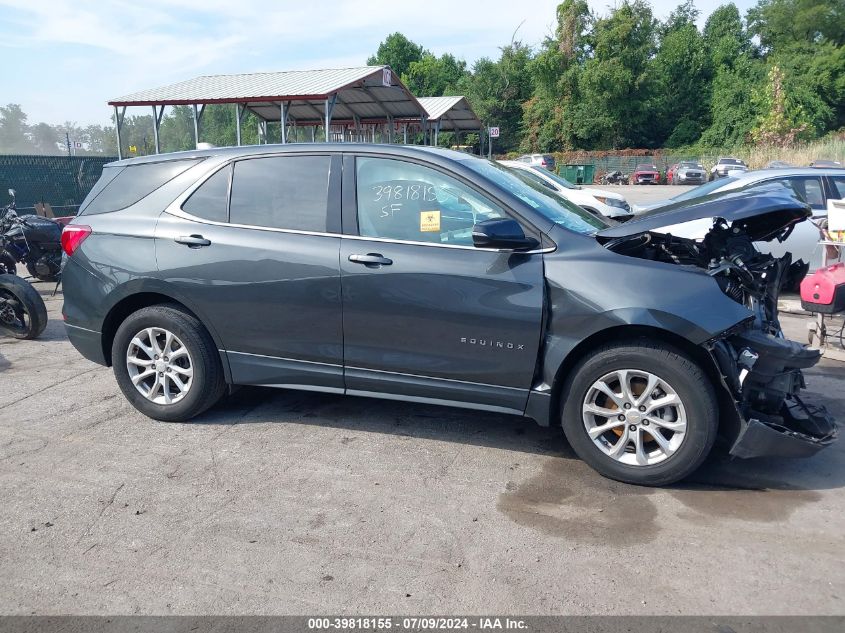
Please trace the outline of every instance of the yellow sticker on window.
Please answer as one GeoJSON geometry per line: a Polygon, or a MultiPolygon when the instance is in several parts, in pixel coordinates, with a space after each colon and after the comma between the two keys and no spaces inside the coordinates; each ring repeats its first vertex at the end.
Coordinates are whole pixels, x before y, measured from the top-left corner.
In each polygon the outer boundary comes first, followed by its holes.
{"type": "Polygon", "coordinates": [[[441,225],[441,212],[438,210],[431,210],[429,211],[422,211],[420,214],[420,232],[439,232],[441,225]]]}

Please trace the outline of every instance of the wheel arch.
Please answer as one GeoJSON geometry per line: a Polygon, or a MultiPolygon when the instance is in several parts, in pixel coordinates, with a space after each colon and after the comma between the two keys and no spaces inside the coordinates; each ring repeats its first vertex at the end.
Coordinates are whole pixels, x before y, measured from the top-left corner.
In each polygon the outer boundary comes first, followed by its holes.
{"type": "Polygon", "coordinates": [[[711,381],[718,400],[720,413],[720,432],[727,423],[733,428],[736,409],[732,394],[724,384],[722,376],[712,355],[707,349],[672,331],[649,325],[628,324],[614,326],[595,332],[578,343],[561,361],[555,373],[551,386],[548,420],[550,426],[561,426],[561,395],[565,384],[575,366],[593,350],[609,342],[626,342],[639,339],[643,339],[662,344],[669,344],[690,357],[705,373],[711,381]]]}
{"type": "MultiPolygon", "coordinates": [[[[103,355],[108,367],[112,365],[111,351],[115,335],[121,323],[131,314],[143,308],[155,305],[169,304],[180,308],[198,320],[212,338],[218,350],[223,350],[222,343],[213,327],[185,302],[165,289],[155,288],[134,292],[123,297],[110,307],[103,321],[101,332],[101,340],[103,355]]],[[[221,351],[220,356],[226,380],[230,382],[230,370],[225,353],[221,351]]]]}

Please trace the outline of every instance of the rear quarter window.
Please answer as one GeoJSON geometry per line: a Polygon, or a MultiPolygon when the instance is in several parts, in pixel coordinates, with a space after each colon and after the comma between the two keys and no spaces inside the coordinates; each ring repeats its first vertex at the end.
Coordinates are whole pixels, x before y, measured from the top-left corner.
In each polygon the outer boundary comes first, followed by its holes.
{"type": "Polygon", "coordinates": [[[203,159],[184,159],[150,163],[131,164],[123,167],[112,167],[104,169],[104,173],[81,207],[79,215],[92,215],[117,211],[131,206],[203,159]]]}

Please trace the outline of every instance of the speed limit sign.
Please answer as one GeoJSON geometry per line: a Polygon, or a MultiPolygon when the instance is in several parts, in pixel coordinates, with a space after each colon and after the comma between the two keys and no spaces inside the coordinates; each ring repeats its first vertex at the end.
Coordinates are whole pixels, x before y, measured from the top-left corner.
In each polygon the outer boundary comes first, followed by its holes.
{"type": "Polygon", "coordinates": [[[499,127],[490,127],[489,130],[489,137],[492,138],[498,138],[500,135],[500,131],[499,127]]]}

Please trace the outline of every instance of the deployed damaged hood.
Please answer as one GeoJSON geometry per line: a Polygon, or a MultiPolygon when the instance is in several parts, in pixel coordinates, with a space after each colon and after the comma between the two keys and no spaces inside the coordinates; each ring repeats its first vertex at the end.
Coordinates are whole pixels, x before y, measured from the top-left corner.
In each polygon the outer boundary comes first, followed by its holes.
{"type": "Polygon", "coordinates": [[[601,238],[620,238],[653,231],[659,232],[663,229],[692,221],[719,218],[730,224],[739,222],[754,241],[767,241],[783,234],[784,230],[810,217],[812,212],[809,206],[794,196],[784,186],[759,187],[752,191],[717,193],[652,209],[622,224],[599,231],[596,235],[601,238]]]}

